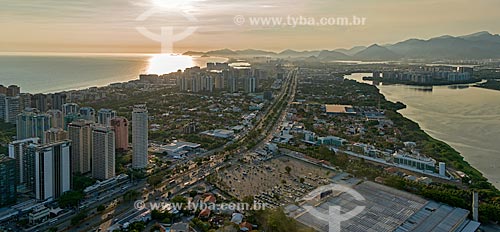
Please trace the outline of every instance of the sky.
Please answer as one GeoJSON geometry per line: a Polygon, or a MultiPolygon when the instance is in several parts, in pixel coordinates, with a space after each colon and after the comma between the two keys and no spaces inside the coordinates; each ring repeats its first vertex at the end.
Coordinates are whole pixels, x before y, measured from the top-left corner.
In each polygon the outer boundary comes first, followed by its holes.
{"type": "Polygon", "coordinates": [[[305,50],[348,48],[359,45],[384,44],[394,43],[412,38],[427,39],[443,35],[463,35],[481,31],[488,31],[495,34],[500,33],[500,1],[496,0],[300,0],[90,0],[71,1],[50,0],[0,0],[0,27],[2,31],[0,38],[0,52],[80,52],[129,53],[162,53],[162,44],[171,44],[174,52],[195,51],[203,51],[226,48],[233,49],[260,49],[274,51],[281,51],[286,49],[305,50]],[[321,19],[335,19],[339,17],[348,17],[351,21],[354,16],[365,19],[365,25],[318,25],[321,19]],[[252,20],[259,20],[257,16],[280,25],[252,25],[252,20]],[[163,41],[156,41],[145,35],[144,29],[159,36],[163,30],[165,37],[161,37],[163,41]],[[167,36],[170,29],[178,38],[183,31],[185,36],[174,42],[164,42],[175,40],[173,36],[167,36]],[[302,25],[293,26],[293,22],[302,22],[302,25]],[[144,30],[139,32],[141,26],[144,30]]]}

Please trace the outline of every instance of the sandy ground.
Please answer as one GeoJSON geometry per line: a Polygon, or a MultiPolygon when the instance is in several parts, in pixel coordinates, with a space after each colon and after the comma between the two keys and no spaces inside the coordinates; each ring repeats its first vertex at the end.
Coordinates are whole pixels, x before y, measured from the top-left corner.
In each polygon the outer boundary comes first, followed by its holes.
{"type": "Polygon", "coordinates": [[[218,177],[221,183],[219,187],[237,198],[242,199],[247,196],[254,196],[264,202],[270,201],[280,205],[293,202],[298,198],[318,187],[323,185],[330,184],[329,179],[336,174],[331,171],[302,161],[287,157],[281,157],[264,161],[257,161],[251,157],[247,156],[245,163],[234,164],[229,168],[223,171],[219,172],[218,177]],[[291,172],[287,174],[286,167],[290,167],[291,172]],[[299,182],[303,177],[303,183],[299,182]]]}

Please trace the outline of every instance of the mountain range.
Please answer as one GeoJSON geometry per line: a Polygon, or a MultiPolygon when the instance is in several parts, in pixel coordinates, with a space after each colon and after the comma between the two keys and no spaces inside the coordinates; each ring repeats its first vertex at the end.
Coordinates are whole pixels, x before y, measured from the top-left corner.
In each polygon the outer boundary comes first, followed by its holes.
{"type": "Polygon", "coordinates": [[[495,59],[500,58],[500,35],[484,31],[468,35],[455,37],[447,35],[426,40],[418,39],[411,39],[393,44],[382,45],[374,44],[368,47],[362,46],[357,46],[350,49],[323,50],[303,51],[297,51],[288,49],[278,53],[274,52],[253,49],[241,50],[235,50],[225,49],[206,52],[200,52],[190,51],[183,54],[186,55],[216,56],[231,57],[263,57],[286,58],[303,58],[316,59],[321,61],[350,60],[390,60],[413,59],[438,60],[440,59],[455,60],[478,59],[495,59]]]}

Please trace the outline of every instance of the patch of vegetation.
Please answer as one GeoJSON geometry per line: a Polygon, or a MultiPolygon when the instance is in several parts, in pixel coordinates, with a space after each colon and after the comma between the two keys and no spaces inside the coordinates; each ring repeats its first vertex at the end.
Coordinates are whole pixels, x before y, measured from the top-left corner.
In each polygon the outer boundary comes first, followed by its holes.
{"type": "Polygon", "coordinates": [[[7,144],[11,142],[13,137],[16,135],[16,127],[14,124],[6,123],[2,121],[0,121],[0,154],[8,154],[8,148],[7,144]]]}
{"type": "Polygon", "coordinates": [[[128,201],[129,202],[135,200],[137,200],[140,195],[141,195],[140,192],[139,192],[135,190],[130,190],[126,192],[123,196],[124,201],[128,201]]]}
{"type": "Polygon", "coordinates": [[[73,189],[76,191],[82,191],[86,188],[96,183],[96,180],[90,177],[79,174],[73,174],[73,189]]]}
{"type": "MultiPolygon", "coordinates": [[[[475,87],[485,88],[487,89],[496,90],[500,90],[500,80],[488,80],[484,83],[483,83],[475,85],[475,87]]],[[[500,77],[500,76],[498,77],[499,79],[500,77]]]]}
{"type": "Polygon", "coordinates": [[[84,194],[80,191],[68,191],[58,198],[58,203],[61,208],[73,207],[77,207],[80,201],[83,200],[84,196],[84,194]]]}
{"type": "Polygon", "coordinates": [[[314,230],[310,228],[306,228],[301,224],[292,218],[290,218],[284,213],[283,209],[280,208],[276,209],[268,209],[261,211],[255,212],[252,219],[259,223],[261,227],[261,231],[286,232],[313,232],[314,230]]]}
{"type": "Polygon", "coordinates": [[[82,211],[76,215],[72,218],[71,219],[71,225],[77,225],[84,220],[87,216],[87,212],[86,211],[82,211]]]}

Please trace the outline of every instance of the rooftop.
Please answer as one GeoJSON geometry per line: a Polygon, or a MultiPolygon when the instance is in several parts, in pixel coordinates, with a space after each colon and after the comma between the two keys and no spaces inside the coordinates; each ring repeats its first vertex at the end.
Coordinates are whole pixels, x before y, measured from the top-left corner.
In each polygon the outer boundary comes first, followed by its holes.
{"type": "Polygon", "coordinates": [[[355,110],[354,110],[353,106],[349,105],[330,105],[326,104],[325,107],[327,113],[340,114],[356,114],[355,110]]]}
{"type": "Polygon", "coordinates": [[[470,211],[460,208],[456,208],[436,202],[430,202],[413,215],[394,231],[396,232],[417,231],[440,231],[444,232],[448,231],[469,232],[473,232],[477,230],[480,224],[476,222],[468,220],[467,217],[470,211]]]}
{"type": "Polygon", "coordinates": [[[188,142],[178,141],[179,142],[174,142],[167,145],[162,146],[158,148],[158,151],[163,153],[164,152],[171,152],[175,153],[186,149],[195,149],[200,147],[201,146],[200,144],[188,142]]]}
{"type": "Polygon", "coordinates": [[[201,133],[201,134],[215,137],[222,138],[229,138],[233,136],[234,135],[234,131],[230,130],[220,129],[216,129],[214,130],[210,130],[202,132],[201,133]]]}
{"type": "MultiPolygon", "coordinates": [[[[352,210],[357,206],[366,206],[362,212],[350,219],[341,223],[342,231],[366,232],[364,231],[390,232],[395,231],[399,232],[408,231],[457,231],[461,232],[470,231],[465,229],[476,226],[466,219],[469,211],[463,209],[451,207],[440,203],[429,201],[415,195],[371,182],[364,182],[353,187],[354,190],[363,196],[365,200],[360,201],[356,199],[348,193],[343,193],[335,195],[319,205],[314,207],[317,211],[327,214],[331,205],[339,206],[344,214],[352,210]]],[[[299,222],[314,228],[319,231],[328,231],[329,223],[321,220],[301,208],[290,213],[290,215],[294,215],[299,222]]]]}

